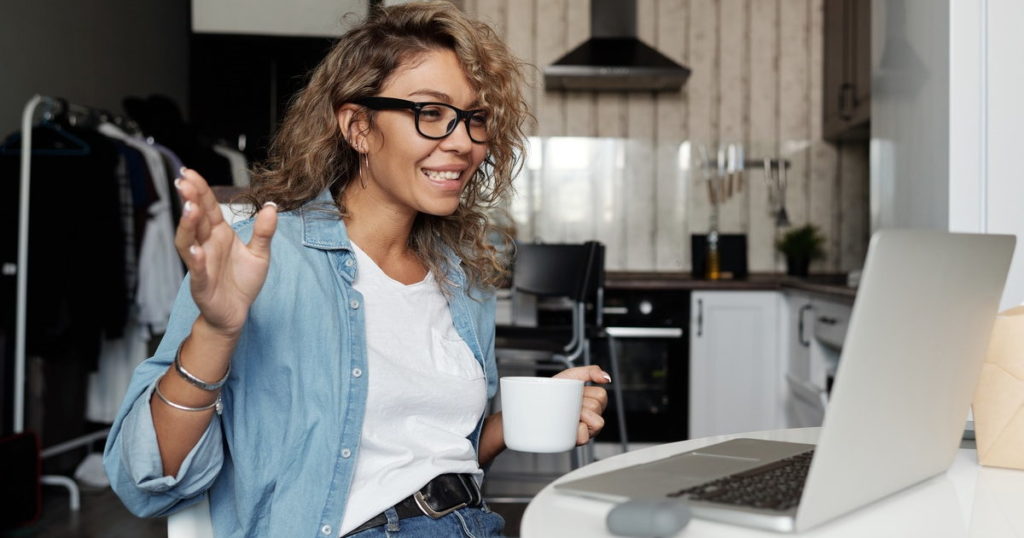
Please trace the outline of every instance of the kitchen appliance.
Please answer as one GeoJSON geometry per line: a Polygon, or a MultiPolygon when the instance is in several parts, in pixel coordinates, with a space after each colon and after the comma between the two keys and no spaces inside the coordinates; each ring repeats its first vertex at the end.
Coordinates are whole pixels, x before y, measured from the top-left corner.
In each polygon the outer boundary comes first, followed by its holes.
{"type": "MultiPolygon", "coordinates": [[[[668,442],[686,439],[688,428],[688,339],[684,330],[689,320],[689,292],[684,290],[662,290],[617,288],[613,285],[605,289],[603,317],[606,330],[613,339],[619,364],[618,373],[612,381],[621,385],[628,442],[668,442]]],[[[613,400],[604,414],[606,425],[597,439],[603,442],[620,442],[617,411],[613,400]]],[[[592,350],[594,361],[610,372],[608,346],[596,344],[592,350]]]]}
{"type": "Polygon", "coordinates": [[[638,39],[636,28],[636,0],[591,0],[591,33],[592,37],[544,69],[545,88],[549,90],[633,91],[679,91],[689,76],[690,71],[638,39]]]}

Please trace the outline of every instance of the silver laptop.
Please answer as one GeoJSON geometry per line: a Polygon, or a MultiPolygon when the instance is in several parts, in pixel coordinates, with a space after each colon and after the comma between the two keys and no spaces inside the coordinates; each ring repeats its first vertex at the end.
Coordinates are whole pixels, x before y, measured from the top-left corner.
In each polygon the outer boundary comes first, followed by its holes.
{"type": "Polygon", "coordinates": [[[738,439],[659,460],[556,485],[558,491],[613,501],[674,496],[688,499],[695,517],[780,531],[803,531],[945,471],[955,458],[1016,241],[1013,236],[958,234],[921,230],[889,230],[876,233],[872,238],[822,429],[816,446],[775,441],[738,439]]]}

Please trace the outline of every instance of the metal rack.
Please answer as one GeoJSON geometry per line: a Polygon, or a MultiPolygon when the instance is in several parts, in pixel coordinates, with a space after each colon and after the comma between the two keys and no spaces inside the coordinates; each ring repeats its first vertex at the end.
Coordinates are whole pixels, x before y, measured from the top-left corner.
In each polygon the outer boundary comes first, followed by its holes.
{"type": "MultiPolygon", "coordinates": [[[[16,310],[13,427],[15,434],[24,431],[25,370],[26,358],[28,262],[32,142],[32,128],[37,110],[42,107],[47,115],[67,111],[70,107],[64,100],[47,96],[35,95],[25,105],[22,116],[19,203],[18,242],[16,274],[16,310]]],[[[61,454],[104,438],[109,432],[109,428],[75,438],[42,451],[41,457],[46,458],[61,454]]],[[[56,475],[45,475],[41,477],[42,484],[63,486],[69,490],[69,504],[72,512],[80,509],[79,489],[75,481],[68,477],[56,475]]]]}

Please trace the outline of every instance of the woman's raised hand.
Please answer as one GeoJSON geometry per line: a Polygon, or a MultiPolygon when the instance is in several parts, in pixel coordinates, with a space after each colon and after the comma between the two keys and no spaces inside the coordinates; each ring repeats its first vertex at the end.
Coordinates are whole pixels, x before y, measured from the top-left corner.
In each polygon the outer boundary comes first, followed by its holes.
{"type": "Polygon", "coordinates": [[[176,232],[175,246],[191,274],[191,293],[206,323],[226,336],[236,336],[246,321],[248,310],[258,294],[266,278],[269,265],[271,240],[276,228],[277,206],[268,202],[256,215],[252,237],[248,244],[243,243],[232,228],[224,219],[214,194],[204,179],[194,170],[182,169],[181,176],[175,183],[184,201],[182,216],[176,232]]]}

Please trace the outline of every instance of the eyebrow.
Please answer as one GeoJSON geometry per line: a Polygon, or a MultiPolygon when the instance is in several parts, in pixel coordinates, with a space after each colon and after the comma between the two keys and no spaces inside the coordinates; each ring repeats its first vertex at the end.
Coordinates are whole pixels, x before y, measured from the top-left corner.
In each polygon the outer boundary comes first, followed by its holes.
{"type": "MultiPolygon", "coordinates": [[[[409,96],[420,95],[424,95],[443,103],[452,104],[452,99],[448,94],[439,91],[427,89],[421,89],[410,92],[409,96]]],[[[475,100],[467,106],[467,110],[473,110],[479,106],[479,102],[475,100]]]]}

